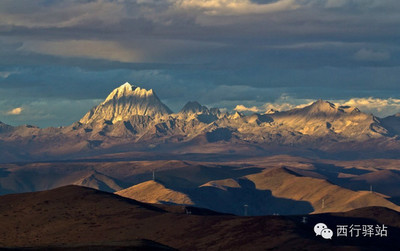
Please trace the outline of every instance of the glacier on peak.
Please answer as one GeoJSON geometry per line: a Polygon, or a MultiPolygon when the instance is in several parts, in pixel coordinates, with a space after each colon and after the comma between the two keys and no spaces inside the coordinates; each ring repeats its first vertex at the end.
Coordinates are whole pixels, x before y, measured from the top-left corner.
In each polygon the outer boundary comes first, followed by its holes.
{"type": "Polygon", "coordinates": [[[133,86],[127,82],[126,83],[115,89],[111,92],[103,103],[113,99],[118,99],[124,97],[132,96],[143,97],[147,97],[155,95],[152,89],[148,90],[145,89],[137,86],[133,86]]]}
{"type": "Polygon", "coordinates": [[[115,122],[128,120],[133,116],[137,115],[146,116],[164,116],[172,113],[172,111],[164,104],[161,101],[157,96],[152,89],[148,90],[137,86],[132,85],[127,82],[126,83],[113,90],[102,103],[90,110],[79,122],[83,124],[86,124],[94,122],[101,122],[108,121],[115,122]]]}

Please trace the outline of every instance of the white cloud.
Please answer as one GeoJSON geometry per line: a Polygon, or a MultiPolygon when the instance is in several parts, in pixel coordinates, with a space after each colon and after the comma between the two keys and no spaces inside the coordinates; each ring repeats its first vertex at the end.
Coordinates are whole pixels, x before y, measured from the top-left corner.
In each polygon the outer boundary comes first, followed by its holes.
{"type": "Polygon", "coordinates": [[[7,78],[15,72],[5,71],[1,71],[0,74],[0,78],[7,78]]]}
{"type": "Polygon", "coordinates": [[[282,96],[273,102],[269,102],[259,106],[246,106],[242,104],[238,105],[234,108],[235,111],[244,112],[253,112],[264,113],[270,110],[280,111],[284,111],[296,108],[301,108],[311,104],[314,100],[306,99],[296,99],[286,95],[287,94],[283,94],[282,96]]]}
{"type": "Polygon", "coordinates": [[[379,117],[384,117],[395,114],[400,112],[400,99],[390,98],[386,99],[382,99],[378,98],[369,97],[367,98],[353,98],[346,101],[333,101],[337,105],[341,105],[357,107],[362,111],[366,113],[371,113],[379,117]]]}
{"type": "MultiPolygon", "coordinates": [[[[328,100],[338,106],[348,106],[355,107],[359,108],[362,112],[367,113],[371,113],[379,117],[384,117],[392,115],[400,112],[400,99],[393,98],[383,99],[371,97],[367,97],[365,98],[353,98],[346,100],[328,100]]],[[[306,99],[297,99],[284,95],[278,99],[274,102],[268,102],[263,105],[259,106],[247,107],[243,105],[237,105],[234,110],[244,112],[248,111],[255,112],[264,113],[270,110],[281,111],[285,111],[297,108],[302,108],[306,106],[311,105],[316,100],[306,99]]]]}
{"type": "Polygon", "coordinates": [[[285,94],[282,94],[280,98],[271,103],[266,103],[261,107],[260,111],[266,112],[272,109],[273,110],[280,111],[284,111],[296,108],[301,108],[312,103],[315,100],[307,99],[299,99],[293,98],[285,94]]]}
{"type": "Polygon", "coordinates": [[[267,103],[262,106],[263,113],[264,112],[266,112],[270,110],[280,111],[284,111],[297,108],[301,108],[306,106],[310,104],[310,103],[299,104],[285,103],[267,103]]]}
{"type": "Polygon", "coordinates": [[[20,115],[22,113],[23,109],[23,107],[18,107],[13,109],[12,109],[7,112],[6,114],[9,115],[20,115]]]}
{"type": "Polygon", "coordinates": [[[377,51],[363,48],[355,53],[354,56],[355,59],[361,61],[384,61],[390,59],[390,53],[386,51],[377,51]]]}
{"type": "Polygon", "coordinates": [[[235,111],[242,112],[259,112],[259,110],[256,106],[248,107],[247,107],[243,105],[237,105],[234,109],[235,111]]]}

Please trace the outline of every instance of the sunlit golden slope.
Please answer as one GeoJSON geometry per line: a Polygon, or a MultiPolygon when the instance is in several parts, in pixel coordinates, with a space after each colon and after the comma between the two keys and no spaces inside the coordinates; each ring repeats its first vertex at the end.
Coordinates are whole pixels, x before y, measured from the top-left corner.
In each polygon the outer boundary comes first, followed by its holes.
{"type": "Polygon", "coordinates": [[[121,196],[137,200],[142,202],[151,203],[165,203],[180,204],[193,205],[193,203],[189,196],[183,193],[172,190],[167,188],[160,183],[152,180],[150,180],[117,192],[115,193],[121,196]]]}
{"type": "Polygon", "coordinates": [[[301,176],[285,168],[277,168],[270,170],[266,170],[259,174],[256,174],[245,176],[254,183],[257,189],[264,190],[271,190],[272,194],[277,197],[287,198],[295,200],[308,201],[311,203],[314,208],[314,213],[329,212],[340,212],[347,211],[352,209],[370,206],[384,206],[395,210],[400,211],[400,207],[392,203],[386,199],[386,196],[376,193],[371,193],[368,191],[353,191],[333,184],[323,179],[314,178],[301,176]]]}

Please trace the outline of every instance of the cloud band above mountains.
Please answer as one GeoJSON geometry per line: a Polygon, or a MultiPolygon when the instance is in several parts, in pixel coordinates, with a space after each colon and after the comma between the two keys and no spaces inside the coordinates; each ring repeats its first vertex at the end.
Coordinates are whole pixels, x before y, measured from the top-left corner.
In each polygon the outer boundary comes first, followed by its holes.
{"type": "MultiPolygon", "coordinates": [[[[392,98],[384,99],[370,97],[366,98],[352,98],[348,100],[330,100],[337,106],[348,106],[355,107],[359,108],[362,112],[367,113],[371,113],[379,117],[384,117],[400,113],[400,99],[396,99],[392,98]]],[[[271,109],[277,111],[284,111],[296,108],[301,108],[305,106],[310,105],[313,101],[308,100],[296,99],[291,98],[286,96],[285,98],[277,100],[276,102],[268,103],[258,106],[247,107],[243,105],[238,105],[233,109],[240,112],[251,112],[264,113],[270,111],[271,109]]]]}

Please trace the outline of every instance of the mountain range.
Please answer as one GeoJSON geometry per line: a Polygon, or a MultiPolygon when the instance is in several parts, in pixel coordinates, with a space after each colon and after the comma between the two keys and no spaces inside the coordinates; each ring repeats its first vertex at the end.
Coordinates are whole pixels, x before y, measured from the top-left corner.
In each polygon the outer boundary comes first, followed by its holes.
{"type": "Polygon", "coordinates": [[[399,149],[400,119],[398,114],[381,119],[371,114],[364,113],[355,107],[337,106],[327,101],[319,100],[303,108],[298,108],[286,111],[272,111],[265,114],[255,113],[248,116],[238,112],[231,113],[223,112],[217,108],[208,108],[195,101],[188,102],[178,113],[173,113],[158,97],[152,89],[148,90],[125,83],[111,92],[104,102],[93,108],[80,120],[67,127],[51,128],[39,128],[35,126],[27,125],[13,127],[0,122],[0,162],[35,160],[62,159],[85,157],[101,153],[110,153],[130,151],[145,151],[171,152],[179,154],[197,153],[242,154],[264,155],[268,152],[325,155],[340,157],[364,155],[385,156],[397,155],[399,149]]]}
{"type": "Polygon", "coordinates": [[[310,214],[345,211],[370,206],[381,206],[400,211],[400,176],[398,156],[400,148],[400,116],[395,115],[383,118],[364,113],[355,107],[337,106],[321,99],[305,107],[284,111],[272,111],[247,115],[237,112],[230,113],[204,106],[195,101],[189,101],[178,113],[173,113],[158,97],[153,90],[148,90],[125,83],[111,92],[104,101],[90,110],[78,121],[69,126],[56,128],[43,128],[27,125],[14,127],[0,122],[0,194],[20,193],[47,190],[67,185],[76,185],[90,187],[147,203],[152,203],[196,206],[224,213],[243,215],[243,206],[247,205],[248,215],[295,214],[310,214]]]}

